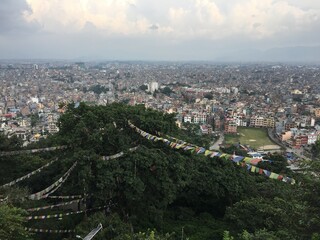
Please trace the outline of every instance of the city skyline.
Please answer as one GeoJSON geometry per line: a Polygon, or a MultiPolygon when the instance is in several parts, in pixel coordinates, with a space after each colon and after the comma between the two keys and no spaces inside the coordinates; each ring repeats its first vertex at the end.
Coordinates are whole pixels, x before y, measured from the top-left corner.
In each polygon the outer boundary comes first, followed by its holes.
{"type": "Polygon", "coordinates": [[[3,0],[0,7],[0,43],[1,59],[50,59],[113,60],[163,60],[246,61],[275,61],[320,62],[320,46],[318,42],[320,31],[320,3],[310,0],[306,1],[288,0],[232,0],[227,2],[220,0],[212,0],[164,1],[151,3],[145,0],[116,1],[102,0],[87,1],[83,0],[51,1],[29,0],[3,0]]]}

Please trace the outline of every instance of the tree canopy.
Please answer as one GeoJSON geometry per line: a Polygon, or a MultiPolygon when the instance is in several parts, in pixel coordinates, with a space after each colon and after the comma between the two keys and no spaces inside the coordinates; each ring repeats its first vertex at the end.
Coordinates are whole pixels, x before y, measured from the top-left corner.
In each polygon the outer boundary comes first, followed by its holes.
{"type": "MultiPolygon", "coordinates": [[[[181,150],[174,149],[161,142],[154,142],[140,136],[127,124],[129,120],[141,129],[152,134],[170,135],[195,144],[205,144],[206,140],[188,130],[180,130],[175,123],[175,116],[138,106],[133,107],[117,103],[106,106],[89,106],[81,102],[76,108],[74,104],[69,105],[65,114],[60,117],[59,124],[60,132],[32,146],[36,148],[51,146],[67,145],[67,149],[47,152],[6,157],[0,155],[0,186],[28,173],[55,159],[59,160],[37,174],[9,188],[0,188],[0,199],[8,198],[7,202],[0,204],[0,239],[74,239],[74,235],[69,233],[37,233],[29,236],[24,227],[36,229],[49,229],[74,230],[77,235],[84,236],[100,222],[104,228],[94,239],[233,239],[307,239],[316,238],[320,232],[320,218],[318,214],[320,207],[320,186],[318,178],[312,177],[316,170],[316,164],[306,169],[305,173],[295,174],[289,171],[283,158],[277,155],[271,156],[272,162],[263,163],[262,167],[269,170],[294,176],[298,184],[292,185],[252,173],[224,158],[211,158],[181,150]],[[26,209],[61,203],[58,199],[42,199],[38,201],[32,201],[26,198],[28,194],[40,191],[59,179],[77,160],[77,165],[68,178],[54,194],[60,196],[82,195],[85,199],[75,205],[48,209],[30,213],[26,209]],[[81,213],[54,219],[46,219],[26,221],[25,215],[48,215],[78,211],[81,213]],[[121,157],[114,159],[102,157],[121,153],[121,157]],[[17,231],[16,238],[10,238],[12,231],[17,231]],[[134,152],[128,149],[139,146],[134,152]]],[[[20,149],[20,144],[9,144],[12,139],[1,136],[1,151],[20,149]]]]}

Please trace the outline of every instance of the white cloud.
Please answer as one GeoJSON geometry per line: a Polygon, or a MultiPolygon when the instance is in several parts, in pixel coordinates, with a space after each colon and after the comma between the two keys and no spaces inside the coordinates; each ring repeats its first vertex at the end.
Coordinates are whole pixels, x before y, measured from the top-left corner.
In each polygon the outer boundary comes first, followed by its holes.
{"type": "Polygon", "coordinates": [[[299,32],[311,27],[316,23],[318,10],[303,10],[284,1],[262,0],[250,0],[245,3],[237,4],[233,7],[229,17],[230,25],[232,32],[244,33],[250,35],[254,38],[261,38],[274,36],[276,34],[284,32],[299,32]]]}
{"type": "Polygon", "coordinates": [[[130,10],[135,3],[133,0],[129,1],[103,0],[66,0],[62,1],[58,0],[52,0],[48,1],[40,0],[27,0],[32,9],[32,14],[28,16],[28,20],[35,20],[41,23],[44,30],[51,32],[71,31],[76,32],[81,31],[88,22],[93,24],[97,29],[105,31],[109,34],[115,33],[122,34],[138,34],[145,33],[150,25],[150,22],[143,16],[134,15],[134,20],[130,20],[128,17],[130,10]]]}
{"type": "Polygon", "coordinates": [[[106,35],[119,34],[137,36],[150,35],[150,26],[157,25],[157,30],[153,31],[166,37],[186,39],[197,38],[220,39],[229,36],[240,34],[259,39],[273,36],[281,32],[300,32],[312,27],[318,21],[319,9],[303,9],[297,5],[291,5],[288,0],[229,0],[226,8],[220,0],[197,0],[173,1],[167,0],[152,2],[153,8],[146,6],[151,4],[150,1],[140,0],[46,0],[27,0],[31,7],[33,13],[28,15],[26,19],[39,22],[45,31],[54,32],[79,32],[89,23],[106,35]],[[155,23],[153,15],[158,17],[155,23]]]}

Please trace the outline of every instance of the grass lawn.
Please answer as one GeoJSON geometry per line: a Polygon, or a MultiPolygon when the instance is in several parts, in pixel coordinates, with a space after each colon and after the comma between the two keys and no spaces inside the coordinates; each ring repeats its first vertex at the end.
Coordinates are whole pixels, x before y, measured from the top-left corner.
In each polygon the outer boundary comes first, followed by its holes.
{"type": "Polygon", "coordinates": [[[257,148],[270,145],[276,145],[269,138],[267,133],[267,129],[255,128],[238,127],[238,133],[237,135],[225,134],[225,142],[228,144],[232,144],[240,142],[242,144],[250,145],[250,147],[257,149],[257,148]]]}

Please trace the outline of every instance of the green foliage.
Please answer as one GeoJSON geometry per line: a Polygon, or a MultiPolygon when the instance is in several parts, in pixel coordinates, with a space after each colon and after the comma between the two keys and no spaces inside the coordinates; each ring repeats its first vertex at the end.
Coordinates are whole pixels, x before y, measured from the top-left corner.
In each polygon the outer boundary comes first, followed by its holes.
{"type": "Polygon", "coordinates": [[[16,150],[22,147],[23,141],[15,135],[10,138],[9,138],[5,135],[1,133],[0,134],[0,151],[7,151],[16,150]]]}
{"type": "Polygon", "coordinates": [[[25,218],[26,212],[21,209],[20,209],[6,205],[1,205],[0,203],[0,239],[11,240],[26,240],[31,239],[30,236],[24,228],[25,218]]]}
{"type": "Polygon", "coordinates": [[[230,231],[224,231],[223,236],[223,240],[234,240],[234,237],[231,236],[229,232],[230,231]]]}
{"type": "Polygon", "coordinates": [[[315,141],[317,142],[313,145],[312,146],[311,152],[312,152],[313,159],[317,159],[320,160],[320,140],[317,140],[319,141],[315,141]]]}
{"type": "Polygon", "coordinates": [[[169,87],[167,86],[165,87],[161,89],[160,88],[160,92],[168,96],[170,96],[171,93],[173,93],[172,89],[169,87]]]}
{"type": "Polygon", "coordinates": [[[99,94],[108,92],[109,90],[109,88],[107,88],[98,84],[98,85],[91,86],[88,90],[86,87],[82,90],[85,92],[91,91],[94,92],[94,93],[99,95],[99,94]]]}
{"type": "Polygon", "coordinates": [[[308,235],[306,228],[309,224],[309,219],[306,212],[307,208],[307,205],[297,201],[287,201],[277,197],[272,200],[260,198],[256,198],[240,201],[233,206],[227,209],[225,219],[237,229],[246,229],[251,233],[264,228],[269,231],[278,231],[285,230],[292,240],[298,235],[302,239],[308,235]]]}
{"type": "Polygon", "coordinates": [[[39,115],[36,113],[35,113],[30,116],[31,122],[31,127],[35,127],[39,121],[39,115]]]}
{"type": "MultiPolygon", "coordinates": [[[[104,228],[95,239],[135,239],[139,240],[150,239],[160,240],[167,239],[186,239],[195,240],[218,239],[312,239],[318,239],[320,231],[320,218],[318,214],[320,207],[320,182],[312,176],[320,172],[317,161],[309,162],[305,174],[295,174],[287,170],[285,160],[279,155],[269,156],[273,163],[261,163],[261,167],[280,173],[285,173],[295,178],[299,184],[293,186],[279,181],[248,173],[245,169],[224,158],[209,158],[181,150],[172,149],[162,142],[153,142],[141,137],[127,125],[129,120],[140,128],[152,134],[164,133],[207,148],[212,139],[197,134],[198,126],[187,124],[187,130],[179,130],[175,123],[175,116],[139,106],[133,107],[117,103],[106,106],[91,106],[81,103],[76,109],[73,104],[69,104],[67,112],[59,119],[60,132],[39,143],[29,146],[35,148],[62,145],[69,145],[68,149],[54,152],[4,157],[0,157],[0,185],[22,176],[56,158],[60,159],[47,169],[9,189],[1,189],[1,198],[7,196],[11,205],[25,208],[46,205],[54,202],[46,200],[32,203],[25,198],[30,192],[36,192],[45,188],[58,179],[77,160],[78,165],[64,184],[55,194],[60,195],[71,195],[86,194],[86,207],[93,208],[110,204],[108,209],[100,212],[75,215],[59,221],[52,219],[41,222],[30,222],[31,227],[49,229],[76,229],[76,234],[84,236],[101,222],[104,228]],[[121,158],[102,161],[101,157],[115,154],[122,151],[125,153],[121,158]],[[136,152],[128,152],[129,147],[139,146],[136,152]]],[[[0,135],[0,150],[4,151],[19,148],[19,143],[0,135]]],[[[63,236],[35,235],[35,239],[59,239],[63,236]]],[[[4,210],[5,215],[21,216],[25,213],[10,210],[4,210]]],[[[57,213],[68,209],[51,209],[43,213],[57,213]]],[[[227,151],[241,155],[245,154],[234,147],[227,151]]],[[[18,230],[25,223],[17,221],[20,225],[13,225],[18,230]]]]}
{"type": "Polygon", "coordinates": [[[146,91],[148,88],[148,86],[144,84],[140,86],[139,89],[143,91],[146,91]]]}
{"type": "Polygon", "coordinates": [[[292,175],[292,174],[291,170],[287,168],[288,164],[286,158],[281,155],[276,153],[269,156],[268,155],[268,159],[272,161],[271,163],[269,162],[262,162],[258,163],[258,167],[269,170],[269,171],[286,174],[287,175],[292,175]]]}

